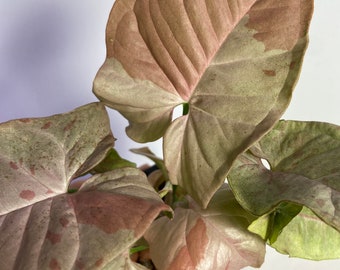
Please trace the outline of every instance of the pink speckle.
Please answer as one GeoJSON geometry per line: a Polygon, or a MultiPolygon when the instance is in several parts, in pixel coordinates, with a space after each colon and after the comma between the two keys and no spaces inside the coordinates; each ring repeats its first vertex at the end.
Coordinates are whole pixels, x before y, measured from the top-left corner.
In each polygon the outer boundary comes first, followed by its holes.
{"type": "Polygon", "coordinates": [[[30,171],[32,175],[35,175],[35,165],[31,165],[33,166],[30,166],[30,171]]]}
{"type": "Polygon", "coordinates": [[[97,267],[101,267],[102,265],[104,260],[102,259],[104,258],[102,258],[98,259],[95,263],[96,268],[97,267]]]}
{"type": "Polygon", "coordinates": [[[55,193],[50,189],[49,188],[46,192],[46,194],[50,194],[55,193]]]}
{"type": "Polygon", "coordinates": [[[74,125],[76,121],[76,119],[73,120],[67,124],[64,128],[64,131],[69,131],[74,125]]]}
{"type": "Polygon", "coordinates": [[[31,121],[31,119],[27,118],[22,118],[24,119],[19,119],[19,121],[23,123],[27,123],[31,121]]]}
{"type": "Polygon", "coordinates": [[[46,239],[50,240],[51,244],[53,245],[59,243],[61,240],[61,236],[62,238],[61,234],[54,233],[50,231],[48,231],[47,230],[46,239]]]}
{"type": "Polygon", "coordinates": [[[21,198],[29,201],[34,199],[35,197],[35,192],[31,190],[24,190],[22,191],[21,191],[19,195],[21,198]]]}
{"type": "Polygon", "coordinates": [[[293,60],[290,64],[289,69],[290,67],[290,70],[294,69],[296,64],[295,60],[294,62],[293,60]]]}
{"type": "Polygon", "coordinates": [[[69,221],[66,217],[62,217],[59,219],[59,223],[63,226],[62,227],[66,228],[68,226],[69,222],[69,221]]]}
{"type": "Polygon", "coordinates": [[[52,258],[49,264],[49,268],[52,270],[61,270],[61,268],[58,262],[55,258],[52,258]]]}
{"type": "Polygon", "coordinates": [[[263,73],[268,76],[276,76],[276,71],[274,70],[263,70],[263,73]]]}
{"type": "Polygon", "coordinates": [[[10,164],[9,162],[11,168],[15,170],[17,170],[19,168],[15,162],[11,161],[10,160],[10,164]]]}
{"type": "Polygon", "coordinates": [[[47,129],[51,127],[52,123],[53,122],[48,121],[50,122],[45,123],[41,128],[42,129],[47,129]]]}

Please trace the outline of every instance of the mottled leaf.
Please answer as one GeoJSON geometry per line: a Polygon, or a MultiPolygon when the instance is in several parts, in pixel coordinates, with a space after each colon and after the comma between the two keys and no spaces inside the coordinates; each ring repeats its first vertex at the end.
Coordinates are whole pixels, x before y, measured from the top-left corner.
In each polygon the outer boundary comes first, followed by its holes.
{"type": "Polygon", "coordinates": [[[149,243],[151,255],[151,257],[157,269],[170,270],[188,270],[209,269],[220,270],[240,269],[248,265],[258,267],[262,264],[265,252],[265,243],[258,236],[247,231],[248,226],[254,217],[250,215],[242,209],[226,184],[214,195],[206,210],[202,210],[193,200],[189,200],[191,206],[186,209],[179,207],[175,209],[175,216],[173,220],[170,220],[165,217],[161,217],[154,222],[144,236],[149,243]]]}
{"type": "Polygon", "coordinates": [[[145,269],[130,262],[129,255],[129,247],[142,236],[144,232],[162,210],[169,210],[149,184],[143,172],[132,168],[124,168],[94,176],[84,183],[80,190],[76,193],[58,195],[0,216],[0,269],[113,269],[108,266],[114,265],[116,269],[145,269]]]}
{"type": "MultiPolygon", "coordinates": [[[[340,231],[340,165],[338,161],[340,157],[340,127],[326,123],[310,122],[280,121],[276,127],[246,153],[242,154],[235,163],[228,177],[229,182],[237,198],[241,205],[256,215],[262,215],[274,211],[281,202],[290,202],[308,207],[320,218],[325,222],[340,231]],[[271,169],[266,168],[262,163],[261,159],[268,160],[271,169]]],[[[308,221],[300,218],[300,222],[308,221]]]]}
{"type": "Polygon", "coordinates": [[[0,125],[0,269],[103,269],[108,265],[120,262],[122,266],[114,269],[144,269],[129,260],[129,248],[144,232],[162,210],[169,210],[149,184],[143,172],[132,168],[127,168],[96,175],[86,181],[76,193],[66,194],[71,180],[96,166],[106,155],[113,145],[114,139],[111,133],[109,122],[104,106],[98,102],[77,109],[69,113],[43,118],[14,120],[0,125]]]}
{"type": "Polygon", "coordinates": [[[111,132],[108,117],[104,106],[99,103],[94,103],[79,108],[71,112],[44,118],[29,118],[10,121],[0,125],[0,215],[1,215],[67,191],[68,185],[72,179],[88,171],[104,158],[107,152],[114,145],[114,139],[111,132]]]}
{"type": "Polygon", "coordinates": [[[231,165],[236,157],[269,130],[280,117],[289,103],[293,87],[298,76],[307,42],[307,32],[313,7],[313,0],[289,0],[285,1],[265,0],[172,1],[148,0],[117,0],[111,12],[106,33],[107,58],[94,80],[94,93],[107,105],[117,110],[129,120],[128,135],[136,141],[143,142],[155,140],[164,135],[164,148],[165,162],[171,181],[184,187],[191,196],[205,207],[214,193],[222,184],[231,165]],[[187,114],[171,122],[173,108],[183,103],[189,110],[187,114]]]}

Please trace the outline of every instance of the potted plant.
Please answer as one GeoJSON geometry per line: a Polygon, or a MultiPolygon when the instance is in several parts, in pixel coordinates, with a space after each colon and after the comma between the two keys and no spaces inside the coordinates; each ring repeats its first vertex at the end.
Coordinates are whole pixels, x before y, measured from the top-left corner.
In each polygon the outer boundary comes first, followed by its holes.
{"type": "Polygon", "coordinates": [[[0,243],[1,269],[239,269],[246,266],[260,267],[264,259],[266,243],[289,255],[315,260],[339,258],[339,169],[336,161],[339,156],[339,126],[317,122],[278,121],[288,105],[299,74],[308,39],[308,30],[313,8],[312,1],[292,1],[284,4],[271,1],[239,1],[201,2],[117,0],[111,12],[106,31],[107,58],[94,79],[93,91],[101,102],[88,104],[67,113],[41,118],[25,118],[0,124],[1,149],[0,172],[1,186],[0,243]],[[130,122],[126,132],[129,137],[142,143],[163,138],[163,158],[156,157],[148,148],[133,149],[135,153],[149,157],[156,164],[151,168],[135,168],[135,164],[121,158],[113,148],[115,139],[111,131],[105,106],[118,110],[130,122]],[[174,120],[173,111],[176,106],[181,108],[183,114],[174,120]],[[86,174],[86,180],[78,179],[86,174]]]}

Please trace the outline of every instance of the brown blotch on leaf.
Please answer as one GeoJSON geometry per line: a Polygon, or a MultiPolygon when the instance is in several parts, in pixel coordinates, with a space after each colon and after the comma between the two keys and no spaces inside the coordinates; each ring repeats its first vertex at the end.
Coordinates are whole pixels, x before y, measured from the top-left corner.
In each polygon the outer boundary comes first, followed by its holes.
{"type": "Polygon", "coordinates": [[[79,259],[77,259],[75,263],[76,267],[76,269],[80,269],[81,270],[85,269],[85,264],[79,259]]]}
{"type": "Polygon", "coordinates": [[[263,70],[263,73],[268,76],[276,76],[276,71],[274,70],[263,70]]]}
{"type": "Polygon", "coordinates": [[[50,122],[45,123],[41,128],[42,129],[47,129],[51,127],[52,123],[53,122],[48,121],[50,122]]]}
{"type": "Polygon", "coordinates": [[[53,257],[50,261],[49,266],[50,269],[53,270],[61,270],[61,268],[58,261],[54,258],[53,257]]]}
{"type": "Polygon", "coordinates": [[[325,205],[325,201],[321,199],[317,199],[316,201],[319,207],[323,207],[325,205]]]}
{"type": "Polygon", "coordinates": [[[104,261],[104,260],[105,259],[101,258],[99,259],[95,262],[95,266],[97,267],[101,267],[104,261]]]}
{"type": "Polygon", "coordinates": [[[30,171],[32,175],[35,175],[35,165],[31,165],[33,166],[30,166],[30,171]]]}
{"type": "Polygon", "coordinates": [[[31,119],[27,118],[22,118],[24,119],[19,119],[19,121],[23,123],[27,123],[31,121],[31,119]]]}
{"type": "Polygon", "coordinates": [[[48,239],[51,243],[53,245],[59,243],[61,240],[61,236],[62,238],[61,234],[54,233],[48,230],[46,235],[46,239],[48,239]]]}
{"type": "Polygon", "coordinates": [[[69,222],[69,221],[66,217],[62,217],[59,219],[59,223],[63,226],[62,227],[66,228],[68,226],[69,222]]]}
{"type": "Polygon", "coordinates": [[[63,130],[65,131],[69,131],[74,125],[76,121],[76,119],[73,120],[66,125],[63,130]]]}
{"type": "Polygon", "coordinates": [[[293,60],[290,64],[289,69],[292,70],[295,68],[296,64],[295,60],[294,62],[293,60]]]}
{"type": "Polygon", "coordinates": [[[15,170],[17,170],[19,168],[15,162],[11,161],[10,160],[10,164],[9,162],[11,168],[15,170]]]}
{"type": "Polygon", "coordinates": [[[21,198],[29,201],[34,199],[35,197],[35,192],[31,190],[24,190],[22,191],[21,191],[19,195],[21,198]]]}

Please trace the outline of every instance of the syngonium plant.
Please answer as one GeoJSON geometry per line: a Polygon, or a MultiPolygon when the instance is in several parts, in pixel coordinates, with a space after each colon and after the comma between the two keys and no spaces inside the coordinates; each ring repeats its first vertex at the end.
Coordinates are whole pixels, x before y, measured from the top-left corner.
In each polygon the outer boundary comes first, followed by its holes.
{"type": "Polygon", "coordinates": [[[29,118],[10,121],[0,125],[0,269],[208,269],[240,269],[246,266],[260,267],[264,259],[266,242],[283,254],[315,260],[340,258],[340,127],[326,123],[279,120],[288,105],[301,68],[303,56],[308,42],[308,30],[313,8],[313,0],[225,0],[207,1],[117,0],[112,9],[106,29],[107,58],[95,77],[93,91],[101,102],[85,105],[68,113],[42,118],[29,118]],[[115,139],[111,132],[105,105],[117,110],[128,119],[127,135],[138,142],[149,142],[163,137],[164,159],[156,157],[148,148],[134,149],[135,153],[149,157],[156,164],[151,168],[137,169],[132,162],[122,159],[113,148],[115,139]],[[173,109],[183,106],[183,115],[173,120],[173,109]]]}

